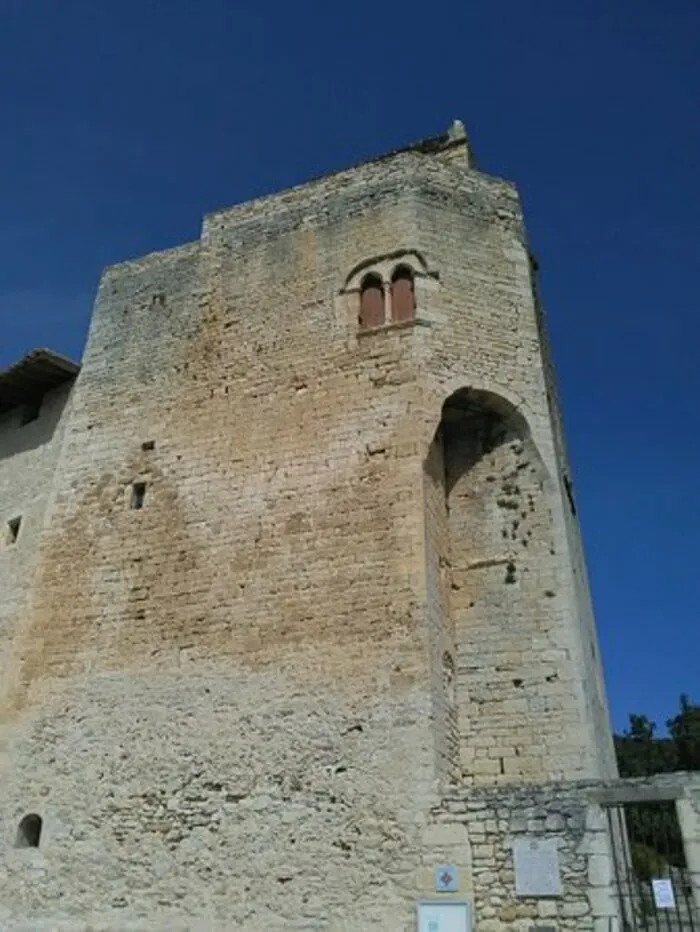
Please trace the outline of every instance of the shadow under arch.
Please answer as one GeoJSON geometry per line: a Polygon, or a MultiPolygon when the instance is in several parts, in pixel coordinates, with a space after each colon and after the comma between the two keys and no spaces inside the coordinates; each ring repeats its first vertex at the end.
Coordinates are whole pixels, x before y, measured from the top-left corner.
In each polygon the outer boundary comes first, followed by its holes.
{"type": "MultiPolygon", "coordinates": [[[[441,418],[436,434],[443,446],[453,445],[458,437],[468,436],[474,457],[481,456],[510,441],[532,442],[529,426],[525,418],[512,402],[491,391],[465,387],[456,390],[444,401],[441,411],[441,418]]],[[[449,495],[458,476],[452,469],[449,479],[446,474],[446,494],[449,495]]],[[[463,467],[468,468],[468,464],[464,462],[463,467]]]]}
{"type": "Polygon", "coordinates": [[[509,422],[521,432],[530,432],[525,418],[513,402],[501,395],[492,391],[465,386],[455,390],[445,400],[442,407],[443,414],[447,412],[459,410],[468,413],[478,413],[489,412],[505,421],[509,422]]]}

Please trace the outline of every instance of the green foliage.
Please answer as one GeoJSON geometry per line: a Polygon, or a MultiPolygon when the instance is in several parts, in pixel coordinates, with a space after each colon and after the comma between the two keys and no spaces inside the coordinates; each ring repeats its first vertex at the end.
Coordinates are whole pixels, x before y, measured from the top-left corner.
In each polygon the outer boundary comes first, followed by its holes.
{"type": "Polygon", "coordinates": [[[680,697],[680,706],[678,714],[667,722],[669,738],[655,738],[656,725],[644,715],[631,714],[629,728],[621,735],[615,735],[615,745],[619,771],[622,777],[639,777],[681,770],[700,770],[700,706],[690,702],[686,695],[680,697]]]}
{"type": "MultiPolygon", "coordinates": [[[[630,845],[631,858],[635,876],[640,880],[648,882],[654,878],[667,876],[667,862],[658,851],[651,846],[639,841],[632,841],[630,845]]],[[[632,835],[632,829],[628,826],[628,833],[632,835]]]]}
{"type": "Polygon", "coordinates": [[[673,802],[631,804],[625,807],[625,817],[633,864],[637,878],[648,880],[655,877],[668,876],[668,866],[682,867],[684,863],[683,843],[673,802]]]}
{"type": "Polygon", "coordinates": [[[690,771],[700,770],[700,705],[695,705],[691,703],[686,695],[682,695],[680,701],[680,710],[678,714],[667,722],[669,732],[677,750],[679,769],[690,771]]]}
{"type": "MultiPolygon", "coordinates": [[[[628,729],[621,735],[615,735],[615,748],[621,777],[641,777],[683,770],[700,770],[700,706],[692,704],[686,695],[680,697],[679,713],[667,722],[669,737],[655,737],[656,725],[644,715],[630,714],[628,729]]],[[[637,804],[626,808],[626,823],[634,872],[639,879],[644,880],[667,875],[668,866],[682,866],[684,862],[683,846],[673,803],[663,804],[637,804]]]]}

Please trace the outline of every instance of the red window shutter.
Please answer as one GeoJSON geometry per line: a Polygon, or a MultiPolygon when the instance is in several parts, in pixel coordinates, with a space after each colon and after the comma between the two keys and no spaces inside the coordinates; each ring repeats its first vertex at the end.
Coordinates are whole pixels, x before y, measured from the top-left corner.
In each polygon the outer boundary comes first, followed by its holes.
{"type": "Polygon", "coordinates": [[[402,269],[396,272],[392,281],[392,321],[397,322],[412,320],[415,315],[415,298],[413,277],[411,271],[402,269]]]}
{"type": "Polygon", "coordinates": [[[381,282],[377,279],[371,278],[363,287],[361,293],[360,326],[363,329],[367,329],[380,326],[385,322],[384,297],[383,288],[381,282]]]}

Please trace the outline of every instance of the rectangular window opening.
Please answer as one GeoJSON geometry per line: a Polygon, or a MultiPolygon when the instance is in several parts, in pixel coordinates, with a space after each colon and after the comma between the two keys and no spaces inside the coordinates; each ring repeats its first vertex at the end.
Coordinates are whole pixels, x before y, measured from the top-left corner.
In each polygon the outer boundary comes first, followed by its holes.
{"type": "Polygon", "coordinates": [[[131,509],[139,509],[143,508],[146,491],[146,482],[136,482],[132,485],[131,502],[131,509]]]}
{"type": "Polygon", "coordinates": [[[16,517],[8,522],[8,539],[10,544],[14,544],[17,540],[19,535],[22,519],[21,517],[16,517]]]}

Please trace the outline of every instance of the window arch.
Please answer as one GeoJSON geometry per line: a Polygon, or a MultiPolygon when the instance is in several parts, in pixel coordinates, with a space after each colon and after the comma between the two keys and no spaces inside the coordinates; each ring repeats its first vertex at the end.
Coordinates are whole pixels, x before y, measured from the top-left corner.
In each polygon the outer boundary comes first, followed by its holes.
{"type": "Polygon", "coordinates": [[[415,283],[413,270],[408,265],[398,265],[394,271],[391,280],[391,294],[392,320],[397,323],[414,319],[416,306],[415,295],[415,283]]]}
{"type": "Polygon", "coordinates": [[[18,829],[15,847],[20,848],[27,848],[29,847],[38,848],[43,824],[40,816],[36,814],[32,813],[24,816],[20,822],[18,829]]]}
{"type": "Polygon", "coordinates": [[[380,326],[385,322],[385,299],[383,283],[380,277],[374,273],[369,273],[363,278],[360,291],[360,312],[359,321],[361,329],[368,329],[380,326]]]}

